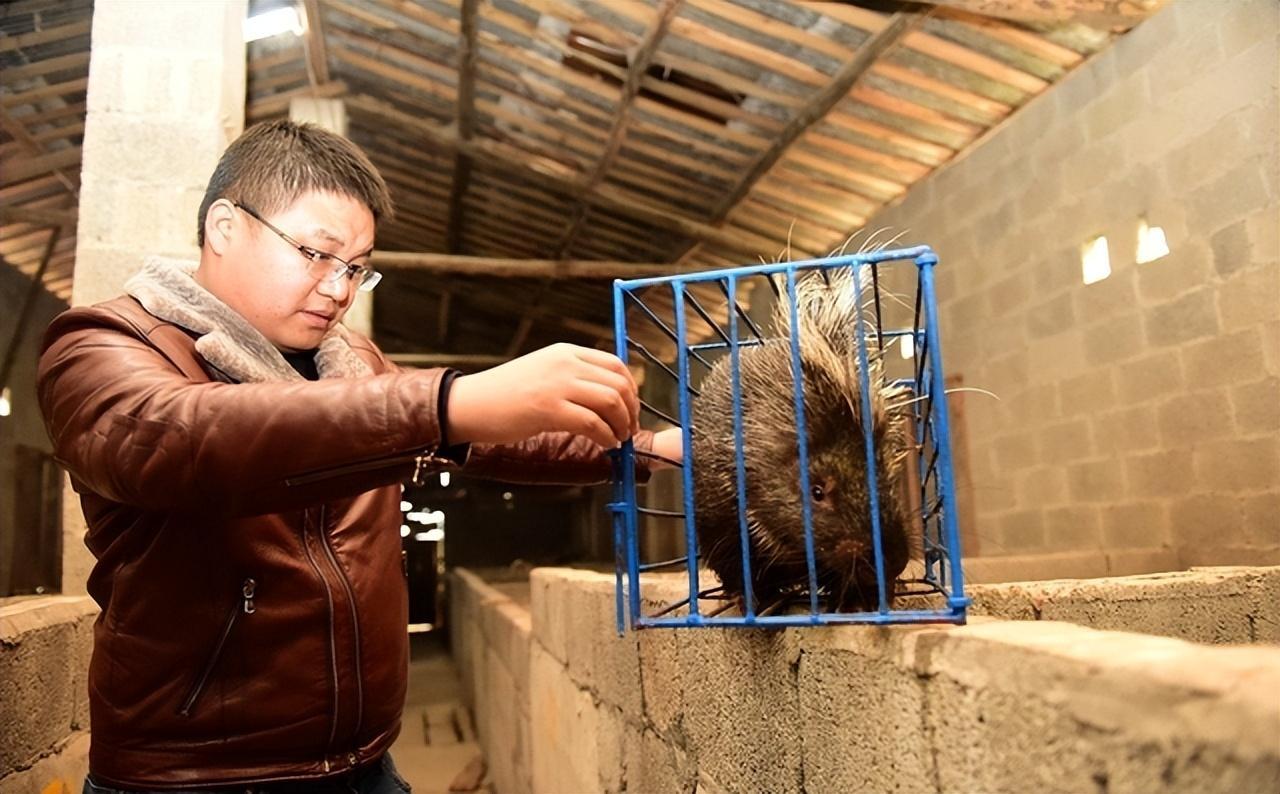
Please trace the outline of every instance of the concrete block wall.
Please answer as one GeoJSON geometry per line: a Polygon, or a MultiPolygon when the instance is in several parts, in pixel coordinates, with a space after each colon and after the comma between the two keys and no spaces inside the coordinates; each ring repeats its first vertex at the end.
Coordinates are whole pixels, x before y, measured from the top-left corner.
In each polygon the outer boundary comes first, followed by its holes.
{"type": "Polygon", "coordinates": [[[929,243],[939,252],[938,283],[945,367],[965,385],[991,390],[1000,400],[958,393],[967,448],[960,453],[971,485],[959,495],[974,524],[966,553],[982,555],[970,564],[988,579],[1053,578],[1156,571],[1197,565],[1280,563],[1280,315],[1280,90],[1280,7],[1272,0],[1175,0],[1024,109],[971,154],[942,169],[868,224],[906,231],[901,243],[929,243]],[[1080,245],[1099,234],[1108,237],[1112,274],[1086,287],[1081,278],[1080,245]],[[1138,217],[1164,229],[1172,253],[1152,263],[1135,264],[1138,217]],[[1008,564],[981,565],[990,557],[1008,558],[1008,564]]]}
{"type": "MultiPolygon", "coordinates": [[[[987,607],[1028,620],[976,617],[965,627],[851,627],[773,631],[713,630],[651,630],[616,636],[613,577],[586,570],[536,569],[529,582],[529,632],[508,633],[510,662],[528,659],[528,713],[512,707],[509,693],[472,677],[474,709],[492,722],[482,738],[498,794],[517,792],[695,792],[699,794],[825,791],[1270,791],[1280,785],[1280,701],[1259,694],[1280,691],[1280,647],[1269,645],[1214,647],[1166,637],[1097,629],[1043,617],[1089,617],[1095,602],[1148,602],[1150,609],[1128,608],[1127,619],[1150,629],[1177,634],[1182,604],[1194,602],[1210,612],[1245,594],[1260,601],[1261,616],[1277,621],[1276,568],[1191,572],[1181,583],[1143,576],[1132,581],[1042,583],[988,588],[987,607]],[[496,718],[526,722],[506,732],[529,737],[529,775],[510,788],[500,784],[511,748],[497,745],[496,718]],[[1192,594],[1170,610],[1159,605],[1173,588],[1192,594]]],[[[522,606],[473,575],[458,570],[452,577],[454,637],[477,636],[466,624],[489,626],[522,606]]],[[[500,643],[465,641],[454,646],[458,667],[482,669],[500,643]]],[[[680,597],[681,584],[666,580],[645,593],[656,602],[680,597]]],[[[1249,631],[1231,622],[1209,638],[1238,640],[1249,631]]],[[[1191,634],[1204,621],[1193,609],[1191,634]]],[[[1123,625],[1126,615],[1102,618],[1123,625]]]]}
{"type": "Polygon", "coordinates": [[[92,644],[92,627],[99,608],[87,597],[47,596],[0,600],[0,792],[7,794],[36,794],[40,792],[78,790],[87,771],[89,726],[87,673],[92,644]]]}
{"type": "MultiPolygon", "coordinates": [[[[87,93],[72,305],[92,304],[122,294],[124,282],[140,268],[144,257],[157,254],[197,259],[196,240],[197,214],[207,183],[222,152],[243,130],[245,97],[245,45],[242,30],[248,0],[227,0],[215,3],[139,3],[128,0],[96,0],[93,16],[92,44],[87,93]]],[[[93,561],[83,544],[85,528],[76,494],[67,484],[63,502],[63,593],[82,595],[93,561]]]]}

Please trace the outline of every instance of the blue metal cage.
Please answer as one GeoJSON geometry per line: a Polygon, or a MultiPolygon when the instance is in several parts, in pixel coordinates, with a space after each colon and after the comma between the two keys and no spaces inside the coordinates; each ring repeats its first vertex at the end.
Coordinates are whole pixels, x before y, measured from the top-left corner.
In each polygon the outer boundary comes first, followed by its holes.
{"type": "Polygon", "coordinates": [[[672,380],[676,388],[676,417],[643,401],[644,412],[683,428],[682,511],[649,508],[638,503],[634,464],[637,452],[630,440],[613,454],[615,471],[614,500],[610,503],[615,543],[618,628],[721,626],[749,627],[865,623],[964,622],[969,599],[965,596],[933,273],[938,260],[931,248],[917,247],[614,282],[614,311],[617,355],[626,363],[634,353],[672,380]],[[913,394],[910,405],[913,530],[917,533],[916,578],[886,582],[871,423],[863,423],[879,608],[862,612],[831,611],[819,590],[815,570],[803,380],[798,332],[790,334],[799,480],[809,581],[803,597],[779,606],[781,614],[759,609],[752,595],[746,513],[740,350],[776,337],[751,318],[738,297],[744,285],[765,282],[790,308],[792,329],[796,329],[796,279],[810,270],[828,280],[828,271],[851,268],[858,289],[855,337],[864,416],[870,416],[869,351],[895,341],[904,351],[892,382],[913,394]],[[693,469],[696,465],[691,436],[692,401],[699,392],[693,385],[693,363],[710,370],[709,358],[727,356],[732,377],[735,449],[745,597],[729,600],[720,588],[701,586],[709,571],[700,569],[693,469]],[[682,569],[688,577],[687,595],[645,615],[641,587],[643,574],[682,569]],[[684,556],[660,561],[641,560],[641,517],[649,524],[666,522],[668,534],[683,523],[684,556]],[[659,356],[637,341],[632,332],[647,322],[673,344],[674,355],[659,356]],[[908,285],[907,299],[883,290],[888,279],[908,285]],[[708,294],[723,299],[723,305],[707,307],[708,294]],[[694,339],[693,327],[701,330],[707,341],[694,339]],[[903,608],[889,604],[895,592],[903,608]],[[863,283],[873,294],[864,300],[863,283]],[[785,297],[775,279],[785,283],[785,297]]]}

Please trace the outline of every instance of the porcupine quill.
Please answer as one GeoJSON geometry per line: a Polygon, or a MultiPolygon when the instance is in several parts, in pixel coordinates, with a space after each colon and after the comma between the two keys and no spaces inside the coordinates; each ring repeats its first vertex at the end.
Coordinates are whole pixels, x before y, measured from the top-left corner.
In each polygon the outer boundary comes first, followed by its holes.
{"type": "MultiPolygon", "coordinates": [[[[876,610],[878,601],[857,350],[855,273],[868,270],[860,267],[807,272],[797,277],[796,298],[809,465],[810,502],[818,589],[830,609],[841,611],[876,610]]],[[[790,342],[790,305],[783,289],[772,319],[781,336],[739,350],[750,564],[757,611],[808,595],[809,583],[804,540],[790,342]]],[[[695,501],[700,558],[718,575],[727,596],[742,601],[744,593],[738,506],[730,361],[727,355],[710,369],[693,404],[695,501]]],[[[895,583],[910,557],[903,479],[911,442],[907,412],[899,405],[910,390],[886,384],[870,307],[864,306],[862,316],[867,339],[872,429],[887,597],[891,602],[895,583]]],[[[866,275],[860,293],[865,302],[873,293],[866,275]]]]}

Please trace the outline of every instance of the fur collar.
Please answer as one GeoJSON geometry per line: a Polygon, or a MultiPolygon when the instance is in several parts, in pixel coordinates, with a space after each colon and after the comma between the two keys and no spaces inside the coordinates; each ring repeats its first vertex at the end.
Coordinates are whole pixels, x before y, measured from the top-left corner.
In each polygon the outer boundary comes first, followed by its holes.
{"type": "MultiPolygon", "coordinates": [[[[193,277],[197,262],[159,257],[148,257],[141,271],[126,282],[125,291],[137,300],[154,316],[200,335],[194,347],[208,364],[234,381],[245,383],[302,380],[302,376],[287,363],[279,351],[241,316],[197,283],[193,277]]],[[[339,324],[325,334],[314,357],[321,378],[341,377],[352,378],[373,374],[370,368],[351,347],[347,330],[339,324]]]]}

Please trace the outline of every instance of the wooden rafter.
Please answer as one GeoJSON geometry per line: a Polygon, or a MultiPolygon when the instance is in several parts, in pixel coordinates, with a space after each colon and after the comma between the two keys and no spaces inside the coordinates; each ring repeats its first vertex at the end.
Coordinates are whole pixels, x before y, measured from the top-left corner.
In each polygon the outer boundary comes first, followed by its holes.
{"type": "Polygon", "coordinates": [[[392,269],[400,268],[439,273],[510,277],[539,277],[549,279],[589,278],[596,279],[635,278],[655,275],[670,270],[670,264],[583,260],[513,259],[420,252],[378,251],[372,257],[372,263],[375,268],[392,269]]]}
{"type": "MultiPolygon", "coordinates": [[[[456,134],[461,141],[471,140],[474,127],[475,108],[476,46],[479,0],[462,0],[460,8],[461,34],[459,41],[456,134]]],[[[470,182],[472,163],[470,156],[463,151],[456,151],[449,201],[446,240],[446,251],[451,254],[457,254],[460,249],[463,216],[462,201],[470,182]]]]}
{"type": "Polygon", "coordinates": [[[77,216],[74,210],[45,209],[23,206],[7,206],[0,206],[0,222],[9,223],[28,223],[40,226],[53,226],[62,227],[74,225],[77,221],[77,216]]]}
{"type": "Polygon", "coordinates": [[[330,82],[327,54],[319,0],[303,0],[306,19],[306,30],[303,40],[309,85],[314,89],[330,82]]]}
{"type": "MultiPolygon", "coordinates": [[[[624,140],[629,111],[641,88],[654,56],[680,7],[681,0],[663,0],[657,14],[631,58],[621,91],[616,112],[612,120],[609,136],[602,153],[589,174],[583,179],[582,192],[586,193],[595,187],[612,164],[624,140]]],[[[579,199],[575,215],[557,246],[556,259],[563,258],[571,247],[588,214],[587,204],[579,199]]]]}
{"type": "Polygon", "coordinates": [[[7,165],[2,182],[7,185],[47,173],[52,171],[58,180],[72,195],[78,199],[78,183],[62,170],[68,166],[80,163],[80,147],[65,149],[46,156],[44,146],[31,135],[23,124],[3,110],[0,110],[0,127],[36,157],[19,164],[7,165]],[[51,167],[45,167],[44,163],[52,162],[57,164],[51,167]],[[74,151],[74,156],[62,153],[74,151]],[[14,177],[14,171],[24,175],[14,177]]]}
{"type": "MultiPolygon", "coordinates": [[[[490,140],[461,141],[450,128],[424,121],[368,97],[354,96],[347,99],[348,109],[389,121],[420,134],[427,143],[447,151],[464,150],[469,154],[503,166],[525,181],[558,195],[573,196],[578,194],[579,183],[562,164],[529,154],[509,145],[490,140]]],[[[602,184],[582,196],[590,205],[605,208],[623,217],[682,235],[709,242],[752,259],[776,249],[776,241],[759,235],[727,231],[671,211],[629,191],[602,184]]],[[[798,251],[803,255],[812,251],[798,251]]]]}
{"type": "MultiPolygon", "coordinates": [[[[711,223],[722,224],[732,210],[739,205],[799,138],[808,130],[827,117],[840,102],[845,99],[871,67],[889,50],[918,28],[923,21],[924,15],[908,12],[899,12],[860,46],[852,59],[841,68],[826,86],[795,114],[773,144],[759,155],[731,192],[725,195],[711,212],[711,223]]],[[[696,243],[677,257],[678,261],[684,262],[692,251],[698,247],[696,243]]]]}
{"type": "Polygon", "coordinates": [[[930,4],[955,8],[981,15],[1023,22],[1052,23],[1076,22],[1104,29],[1109,28],[1127,30],[1148,17],[1169,0],[1055,0],[1049,3],[1038,0],[929,0],[930,4]]]}

